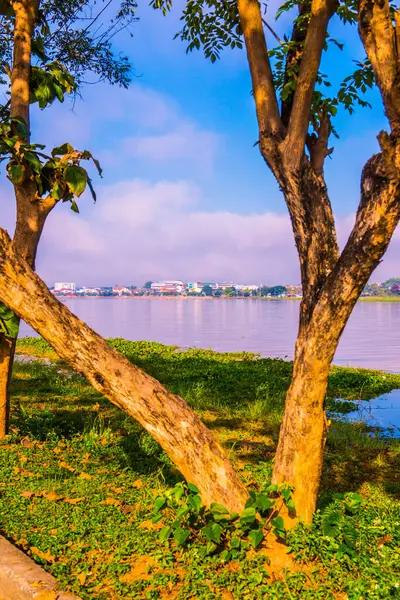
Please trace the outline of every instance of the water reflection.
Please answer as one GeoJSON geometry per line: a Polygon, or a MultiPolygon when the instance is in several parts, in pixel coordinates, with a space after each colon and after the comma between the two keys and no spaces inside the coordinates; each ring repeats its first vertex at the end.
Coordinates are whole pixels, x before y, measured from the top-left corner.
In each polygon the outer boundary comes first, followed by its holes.
{"type": "Polygon", "coordinates": [[[373,427],[380,427],[387,433],[395,437],[400,437],[400,390],[398,389],[369,401],[363,401],[357,402],[357,410],[346,415],[346,420],[358,422],[363,422],[367,425],[373,427]]]}
{"type": "MultiPolygon", "coordinates": [[[[124,299],[90,298],[80,299],[70,298],[65,301],[72,311],[105,337],[122,337],[132,340],[150,340],[184,347],[195,346],[224,351],[250,351],[260,353],[264,356],[292,358],[297,330],[299,303],[295,301],[228,300],[188,299],[179,298],[169,299],[124,299]]],[[[340,342],[335,358],[337,364],[383,369],[400,372],[400,303],[358,303],[355,308],[340,342]]],[[[21,329],[21,335],[32,335],[32,331],[24,324],[21,329]]]]}

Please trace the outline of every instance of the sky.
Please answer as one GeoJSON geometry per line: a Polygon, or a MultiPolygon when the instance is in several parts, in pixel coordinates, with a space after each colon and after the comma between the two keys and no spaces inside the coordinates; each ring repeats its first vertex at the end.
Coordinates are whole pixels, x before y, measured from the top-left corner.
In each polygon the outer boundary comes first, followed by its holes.
{"type": "MultiPolygon", "coordinates": [[[[172,39],[179,27],[180,6],[179,2],[167,17],[145,5],[138,9],[139,21],[131,27],[133,37],[123,33],[115,42],[116,49],[129,57],[133,66],[133,79],[128,90],[105,84],[88,84],[81,89],[82,99],[55,104],[45,111],[33,110],[32,141],[46,143],[51,148],[67,141],[81,149],[88,149],[99,159],[104,171],[102,179],[89,167],[97,194],[97,204],[86,194],[79,201],[80,214],[72,213],[67,203],[56,206],[47,221],[38,252],[37,271],[49,286],[58,281],[71,281],[81,285],[141,285],[148,280],[166,279],[234,281],[246,284],[299,283],[300,276],[293,238],[284,200],[255,143],[258,136],[249,72],[244,51],[225,50],[220,60],[211,65],[199,51],[186,55],[184,42],[172,39]]],[[[369,94],[374,109],[359,109],[353,117],[340,110],[335,124],[340,134],[340,140],[332,140],[335,150],[326,165],[326,175],[341,245],[350,231],[359,199],[360,173],[367,159],[378,150],[376,135],[387,126],[378,94],[369,94]]],[[[331,75],[334,86],[354,69],[354,60],[363,60],[364,53],[354,27],[344,28],[334,21],[331,30],[345,46],[344,52],[334,48],[323,58],[322,69],[331,75]]],[[[375,281],[400,275],[400,231],[397,231],[385,258],[371,278],[375,281]]],[[[11,185],[3,179],[0,185],[0,225],[12,234],[15,220],[15,205],[11,185]]],[[[291,21],[288,16],[274,24],[273,5],[269,4],[267,17],[282,36],[291,21]]]]}

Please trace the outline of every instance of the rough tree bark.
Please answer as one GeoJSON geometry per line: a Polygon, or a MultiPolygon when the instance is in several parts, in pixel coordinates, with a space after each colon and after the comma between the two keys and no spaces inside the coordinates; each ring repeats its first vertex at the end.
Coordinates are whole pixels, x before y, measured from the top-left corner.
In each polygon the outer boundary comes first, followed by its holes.
{"type": "Polygon", "coordinates": [[[0,229],[0,299],[46,339],[60,356],[87,378],[92,385],[112,402],[132,416],[157,440],[186,479],[198,486],[204,503],[219,502],[233,512],[241,512],[248,497],[248,493],[215,437],[181,398],[171,394],[157,381],[132,364],[123,356],[109,347],[103,339],[75,316],[51,294],[45,285],[16,251],[6,232],[0,229]]]}
{"type": "MultiPolygon", "coordinates": [[[[15,14],[13,62],[11,76],[10,116],[23,118],[29,130],[30,121],[29,106],[29,88],[31,53],[31,42],[39,4],[38,0],[22,0],[13,3],[15,14]]],[[[37,249],[45,221],[55,202],[49,200],[45,201],[36,197],[36,188],[30,180],[15,186],[17,214],[14,237],[15,247],[28,262],[30,266],[34,269],[37,249]]],[[[0,334],[0,438],[6,436],[8,429],[10,405],[10,397],[9,388],[15,350],[15,341],[0,334]]]]}
{"type": "MultiPolygon", "coordinates": [[[[297,54],[299,73],[293,97],[283,103],[280,115],[270,67],[258,0],[238,0],[238,7],[252,80],[259,130],[261,154],[273,173],[284,195],[289,212],[300,262],[303,295],[295,353],[293,379],[287,395],[284,417],[274,464],[273,481],[279,483],[285,482],[293,485],[297,519],[311,522],[316,503],[327,431],[324,405],[329,369],[341,334],[360,294],[386,250],[400,217],[399,187],[400,173],[400,73],[395,27],[391,19],[387,0],[378,3],[365,0],[359,1],[359,32],[375,73],[391,128],[390,135],[381,133],[379,137],[382,152],[369,160],[363,170],[361,181],[361,199],[355,224],[344,251],[339,255],[334,219],[323,175],[323,165],[329,150],[330,119],[328,115],[322,115],[318,132],[311,137],[308,133],[312,98],[329,20],[336,10],[336,0],[311,0],[310,15],[302,49],[297,54]]],[[[294,25],[292,40],[299,40],[299,33],[294,25]]],[[[288,61],[295,60],[293,53],[289,53],[288,61]]]]}

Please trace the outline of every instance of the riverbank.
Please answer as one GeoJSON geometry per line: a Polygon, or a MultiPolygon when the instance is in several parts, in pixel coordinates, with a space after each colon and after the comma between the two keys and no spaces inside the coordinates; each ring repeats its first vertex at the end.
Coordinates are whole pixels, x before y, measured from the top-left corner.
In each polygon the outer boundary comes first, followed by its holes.
{"type": "MultiPolygon", "coordinates": [[[[300,598],[304,600],[384,599],[396,596],[400,578],[400,442],[379,438],[361,425],[347,423],[331,418],[317,515],[313,528],[294,531],[288,539],[292,552],[280,543],[271,551],[269,541],[257,551],[245,546],[234,559],[225,563],[219,554],[201,558],[197,541],[187,550],[158,541],[159,530],[165,523],[151,523],[154,501],[181,478],[158,445],[121,411],[102,398],[83,379],[58,360],[51,348],[41,339],[19,339],[17,352],[40,360],[25,360],[15,365],[12,387],[12,429],[10,437],[0,444],[0,515],[2,532],[83,600],[124,600],[128,598],[174,600],[243,600],[300,598]],[[342,534],[331,538],[323,528],[321,515],[345,510],[345,502],[337,494],[360,493],[359,509],[347,518],[357,534],[353,547],[345,545],[342,534]],[[280,572],[276,562],[277,556],[288,572],[280,572]]],[[[181,394],[219,438],[249,489],[262,489],[269,481],[286,391],[290,382],[292,364],[279,359],[260,359],[249,353],[222,353],[193,349],[184,352],[155,343],[118,340],[109,343],[166,385],[173,392],[181,394]]],[[[376,371],[333,367],[329,379],[328,408],[337,409],[336,396],[348,400],[374,397],[400,386],[400,376],[376,371]]]]}
{"type": "Polygon", "coordinates": [[[361,297],[360,296],[359,301],[366,302],[392,302],[397,303],[395,302],[400,302],[400,296],[368,296],[366,297],[361,297]]]}

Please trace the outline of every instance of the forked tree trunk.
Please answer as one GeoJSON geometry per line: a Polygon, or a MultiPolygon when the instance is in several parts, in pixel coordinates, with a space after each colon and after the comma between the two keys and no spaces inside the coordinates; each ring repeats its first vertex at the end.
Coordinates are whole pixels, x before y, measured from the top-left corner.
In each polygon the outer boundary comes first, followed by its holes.
{"type": "Polygon", "coordinates": [[[379,139],[383,152],[371,158],[363,170],[361,182],[361,199],[352,233],[340,257],[320,288],[313,304],[308,303],[302,310],[296,347],[293,378],[287,395],[284,418],[280,433],[272,480],[276,483],[286,482],[294,486],[294,498],[297,516],[307,523],[311,522],[316,503],[323,461],[323,455],[327,432],[324,405],[329,369],[342,332],[362,291],[386,250],[400,218],[400,200],[399,171],[395,165],[399,144],[397,138],[382,134],[379,139]]]}
{"type": "Polygon", "coordinates": [[[0,299],[50,343],[60,357],[85,376],[94,387],[112,402],[136,419],[163,448],[186,479],[198,486],[205,503],[217,502],[223,504],[231,511],[241,512],[244,507],[248,494],[219,443],[198,417],[180,397],[172,395],[157,381],[132,364],[123,356],[109,347],[103,339],[75,316],[53,296],[41,280],[18,255],[6,232],[0,229],[0,299]]]}

